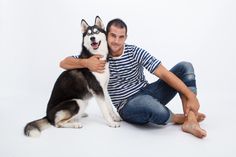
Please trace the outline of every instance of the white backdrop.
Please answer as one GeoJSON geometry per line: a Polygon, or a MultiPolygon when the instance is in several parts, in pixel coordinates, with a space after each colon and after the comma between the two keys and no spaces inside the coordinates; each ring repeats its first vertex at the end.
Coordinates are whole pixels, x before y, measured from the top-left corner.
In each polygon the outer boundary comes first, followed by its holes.
{"type": "MultiPolygon", "coordinates": [[[[26,122],[43,115],[52,87],[57,77],[62,71],[59,67],[60,60],[67,56],[80,53],[82,36],[80,30],[80,21],[84,18],[89,24],[93,25],[95,16],[99,15],[105,24],[110,20],[117,17],[122,19],[128,24],[128,36],[127,43],[139,46],[147,50],[153,55],[160,59],[167,68],[170,68],[180,61],[185,60],[193,63],[197,76],[199,98],[202,105],[201,110],[208,114],[210,120],[203,125],[209,130],[216,131],[214,135],[213,141],[220,137],[223,142],[216,146],[211,147],[213,152],[214,147],[220,147],[222,143],[228,146],[226,150],[222,150],[214,155],[225,154],[232,157],[233,150],[229,141],[224,138],[225,134],[236,140],[234,131],[236,131],[235,126],[232,128],[231,123],[236,107],[234,98],[236,87],[235,83],[236,75],[234,68],[236,64],[236,59],[235,55],[236,49],[236,1],[232,0],[167,0],[163,1],[159,0],[151,0],[147,1],[141,0],[121,0],[117,1],[107,0],[94,1],[66,0],[0,0],[0,50],[1,54],[0,61],[0,69],[1,73],[0,82],[0,103],[1,107],[0,114],[1,123],[4,122],[4,127],[9,125],[7,118],[13,114],[12,123],[18,126],[18,130],[12,131],[13,135],[24,141],[25,137],[19,133],[26,122]],[[226,122],[231,125],[220,126],[226,122]],[[210,124],[214,124],[212,128],[210,124]],[[223,128],[226,130],[219,130],[223,128]]],[[[0,156],[18,156],[12,152],[12,148],[2,142],[8,143],[9,130],[14,128],[3,129],[0,125],[1,130],[6,134],[0,142],[1,147],[0,156]]],[[[172,110],[181,111],[180,104],[176,106],[171,105],[172,110]]],[[[147,79],[153,82],[156,78],[147,73],[147,79]]],[[[19,145],[13,145],[13,150],[21,146],[19,145]]],[[[179,103],[177,99],[173,103],[179,103]]]]}

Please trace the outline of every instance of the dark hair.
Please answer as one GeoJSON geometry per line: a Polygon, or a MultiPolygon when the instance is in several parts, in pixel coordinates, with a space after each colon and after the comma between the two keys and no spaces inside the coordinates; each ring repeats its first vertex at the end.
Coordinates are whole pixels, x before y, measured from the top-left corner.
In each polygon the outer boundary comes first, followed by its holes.
{"type": "Polygon", "coordinates": [[[118,18],[114,19],[108,22],[107,27],[106,25],[106,29],[107,35],[110,30],[110,27],[113,25],[120,28],[125,28],[126,32],[127,35],[127,26],[124,21],[118,18]]]}

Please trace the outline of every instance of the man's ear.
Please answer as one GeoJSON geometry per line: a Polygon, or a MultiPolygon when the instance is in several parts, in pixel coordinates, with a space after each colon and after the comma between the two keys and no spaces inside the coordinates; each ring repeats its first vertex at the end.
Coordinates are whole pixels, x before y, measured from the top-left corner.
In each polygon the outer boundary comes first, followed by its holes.
{"type": "Polygon", "coordinates": [[[85,33],[89,25],[87,23],[83,18],[81,21],[81,32],[84,33],[85,33]]]}
{"type": "Polygon", "coordinates": [[[96,16],[95,21],[95,25],[99,27],[104,30],[105,30],[105,27],[100,17],[98,16],[96,16]]]}

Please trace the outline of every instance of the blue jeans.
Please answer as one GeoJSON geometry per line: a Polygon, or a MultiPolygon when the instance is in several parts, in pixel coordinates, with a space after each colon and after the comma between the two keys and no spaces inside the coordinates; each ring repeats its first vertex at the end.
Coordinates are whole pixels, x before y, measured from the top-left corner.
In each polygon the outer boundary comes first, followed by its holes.
{"type": "MultiPolygon", "coordinates": [[[[171,121],[172,116],[172,112],[165,106],[178,92],[163,81],[159,79],[155,82],[148,85],[142,88],[139,92],[128,98],[127,102],[119,111],[121,118],[125,121],[136,124],[143,124],[152,123],[160,125],[164,125],[171,121]]],[[[176,65],[170,70],[173,73],[185,83],[187,87],[189,87],[196,94],[196,84],[194,70],[192,64],[188,62],[181,62],[176,65]]]]}

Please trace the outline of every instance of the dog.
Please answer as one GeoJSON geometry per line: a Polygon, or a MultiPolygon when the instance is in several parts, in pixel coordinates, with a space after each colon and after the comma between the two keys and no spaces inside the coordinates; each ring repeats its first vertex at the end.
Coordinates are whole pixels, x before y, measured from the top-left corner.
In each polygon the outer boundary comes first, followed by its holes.
{"type": "MultiPolygon", "coordinates": [[[[95,97],[96,100],[105,119],[108,126],[113,127],[119,127],[121,118],[113,111],[111,99],[110,98],[107,89],[109,78],[109,64],[110,63],[106,62],[105,69],[103,73],[99,73],[93,72],[86,68],[67,70],[61,73],[61,74],[57,79],[54,85],[49,101],[47,105],[46,116],[40,119],[30,122],[25,126],[24,131],[24,135],[31,137],[36,137],[40,135],[41,131],[47,128],[51,125],[60,128],[81,128],[82,124],[77,119],[88,115],[84,112],[90,98],[95,97]]],[[[83,59],[88,58],[96,54],[102,55],[104,60],[107,60],[109,54],[106,36],[105,28],[102,21],[98,15],[95,19],[95,23],[93,26],[89,26],[87,22],[83,18],[81,21],[81,30],[83,35],[82,50],[79,57],[83,59]]]]}

